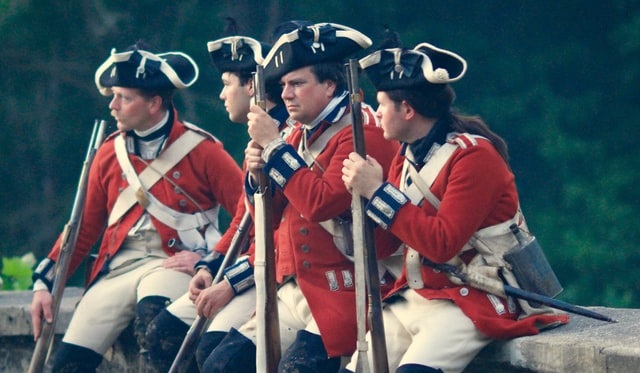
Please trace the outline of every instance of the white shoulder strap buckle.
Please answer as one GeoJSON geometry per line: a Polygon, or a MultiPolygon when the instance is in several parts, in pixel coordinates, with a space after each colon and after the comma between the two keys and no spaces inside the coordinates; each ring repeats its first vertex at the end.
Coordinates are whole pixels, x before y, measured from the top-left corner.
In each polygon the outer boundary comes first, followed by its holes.
{"type": "MultiPolygon", "coordinates": [[[[174,142],[154,160],[151,164],[142,171],[140,175],[137,175],[130,161],[126,147],[124,135],[116,137],[114,141],[115,152],[121,168],[129,184],[119,195],[111,211],[108,222],[109,226],[117,222],[139,199],[135,194],[141,194],[138,190],[142,187],[143,191],[151,188],[167,172],[173,167],[201,142],[206,138],[194,131],[187,131],[174,142]]],[[[140,202],[145,203],[142,199],[140,202]]]]}

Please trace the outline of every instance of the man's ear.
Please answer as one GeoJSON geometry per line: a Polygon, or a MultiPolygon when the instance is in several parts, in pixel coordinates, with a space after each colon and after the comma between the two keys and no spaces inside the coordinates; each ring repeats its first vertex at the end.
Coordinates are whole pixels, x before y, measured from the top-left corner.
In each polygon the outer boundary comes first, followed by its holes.
{"type": "Polygon", "coordinates": [[[254,78],[252,77],[253,78],[249,78],[246,84],[250,95],[253,96],[255,95],[255,91],[254,78]]]}
{"type": "Polygon", "coordinates": [[[324,82],[327,83],[328,92],[330,97],[333,97],[337,88],[336,82],[328,79],[324,82]]]}
{"type": "Polygon", "coordinates": [[[162,100],[161,96],[155,95],[157,96],[154,96],[149,100],[151,105],[151,109],[153,112],[157,112],[161,110],[162,110],[162,100]]]}
{"type": "Polygon", "coordinates": [[[407,120],[411,120],[415,117],[416,113],[415,109],[407,102],[404,99],[401,103],[401,107],[400,108],[402,113],[403,119],[407,120]]]}

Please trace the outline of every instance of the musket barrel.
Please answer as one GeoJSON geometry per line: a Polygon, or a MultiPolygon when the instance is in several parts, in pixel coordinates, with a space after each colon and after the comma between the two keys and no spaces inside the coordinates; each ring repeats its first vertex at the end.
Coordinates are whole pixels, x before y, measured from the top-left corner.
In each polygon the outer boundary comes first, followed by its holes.
{"type": "MultiPolygon", "coordinates": [[[[196,316],[196,318],[188,330],[176,356],[173,361],[168,373],[179,373],[185,370],[193,355],[198,342],[201,336],[211,323],[212,318],[196,316]]],[[[248,238],[248,234],[253,223],[249,212],[246,210],[233,236],[227,252],[216,274],[212,281],[212,286],[220,282],[223,278],[225,269],[234,263],[240,254],[242,249],[248,238]]]]}
{"type": "Polygon", "coordinates": [[[103,140],[106,126],[106,121],[96,119],[93,127],[87,152],[83,164],[69,221],[65,226],[62,235],[58,259],[55,266],[52,293],[52,323],[44,322],[40,336],[36,344],[29,368],[28,373],[40,373],[52,349],[55,327],[64,290],[66,285],[68,268],[77,242],[86,194],[89,170],[96,152],[103,140]]]}
{"type": "MultiPolygon", "coordinates": [[[[388,364],[386,348],[386,343],[382,318],[382,305],[375,242],[374,229],[371,222],[365,214],[366,206],[366,199],[354,193],[352,202],[354,252],[354,260],[356,283],[356,305],[358,329],[358,360],[357,364],[358,372],[369,372],[368,360],[360,357],[367,354],[366,335],[366,322],[368,321],[371,338],[373,369],[374,373],[381,373],[388,372],[388,364]],[[361,310],[368,304],[368,314],[361,310]],[[368,315],[367,320],[363,319],[362,315],[368,315]],[[364,282],[364,289],[361,283],[364,282]]],[[[357,59],[349,59],[346,72],[348,80],[351,110],[353,122],[352,126],[354,149],[360,156],[366,157],[366,146],[364,138],[364,133],[362,113],[362,96],[360,92],[358,77],[359,71],[359,65],[357,59]]]]}

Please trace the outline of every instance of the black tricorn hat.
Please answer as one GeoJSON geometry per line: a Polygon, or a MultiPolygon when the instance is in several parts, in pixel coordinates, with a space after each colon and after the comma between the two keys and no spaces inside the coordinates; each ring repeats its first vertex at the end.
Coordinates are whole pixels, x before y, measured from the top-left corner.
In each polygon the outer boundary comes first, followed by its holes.
{"type": "Polygon", "coordinates": [[[293,31],[297,29],[313,25],[312,21],[302,20],[289,20],[281,23],[276,26],[272,34],[272,40],[275,41],[282,35],[293,31]]]}
{"type": "Polygon", "coordinates": [[[97,70],[95,74],[95,83],[101,94],[107,96],[112,94],[111,87],[116,86],[146,90],[181,89],[189,87],[197,80],[199,72],[197,64],[187,55],[181,52],[170,52],[155,54],[145,50],[134,48],[133,50],[117,53],[114,48],[109,57],[97,70]]]}
{"type": "Polygon", "coordinates": [[[255,71],[256,65],[262,64],[265,56],[270,49],[270,45],[258,41],[252,38],[243,36],[230,36],[206,43],[208,50],[213,63],[220,72],[233,71],[255,71]]]}
{"type": "Polygon", "coordinates": [[[421,43],[412,50],[397,48],[379,50],[359,60],[360,65],[378,91],[383,91],[429,85],[440,86],[457,81],[463,77],[467,68],[466,60],[454,53],[426,43],[421,43]]]}
{"type": "Polygon", "coordinates": [[[263,64],[264,68],[265,80],[270,81],[279,79],[287,73],[302,67],[325,62],[340,62],[350,55],[372,45],[372,41],[365,35],[354,29],[337,24],[329,23],[318,23],[313,25],[303,26],[280,36],[265,59],[263,64]]]}

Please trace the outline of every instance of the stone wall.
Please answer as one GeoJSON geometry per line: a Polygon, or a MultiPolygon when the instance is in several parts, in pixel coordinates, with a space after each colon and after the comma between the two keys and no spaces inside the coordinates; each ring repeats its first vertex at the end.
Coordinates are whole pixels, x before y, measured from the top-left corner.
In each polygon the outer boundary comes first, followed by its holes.
{"type": "MultiPolygon", "coordinates": [[[[618,323],[609,323],[573,315],[570,324],[534,336],[524,337],[508,341],[497,341],[486,347],[465,371],[465,373],[541,372],[554,373],[640,373],[640,309],[619,309],[599,307],[588,308],[616,319],[618,323]]],[[[35,344],[32,337],[29,307],[32,292],[0,292],[0,372],[11,373],[22,373],[27,371],[35,344]]],[[[126,331],[101,365],[99,373],[116,372],[122,373],[136,372],[137,349],[129,331],[126,331]]],[[[80,297],[82,290],[77,288],[67,288],[61,307],[61,311],[56,326],[57,342],[67,326],[75,304],[80,297]]]]}

